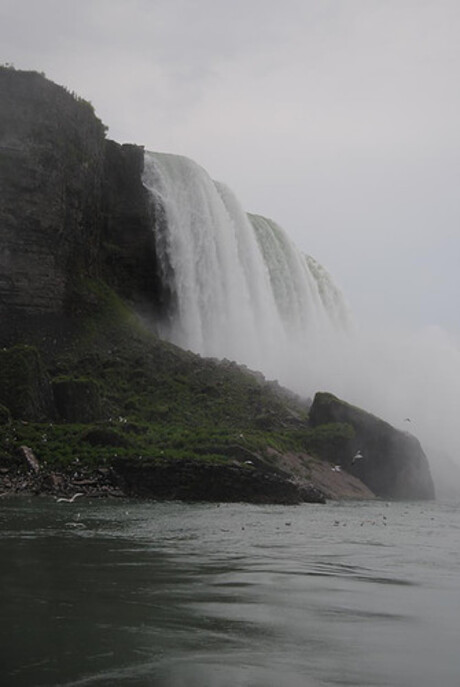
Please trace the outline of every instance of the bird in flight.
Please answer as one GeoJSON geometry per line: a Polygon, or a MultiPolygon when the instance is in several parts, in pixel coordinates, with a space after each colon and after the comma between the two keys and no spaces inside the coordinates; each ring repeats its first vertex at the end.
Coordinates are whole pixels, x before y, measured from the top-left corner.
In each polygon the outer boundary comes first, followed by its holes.
{"type": "Polygon", "coordinates": [[[358,450],[356,454],[354,456],[352,460],[352,465],[356,462],[364,458],[364,457],[360,450],[358,450]]]}
{"type": "Polygon", "coordinates": [[[58,504],[60,502],[62,502],[73,503],[76,499],[76,498],[84,495],[83,493],[79,492],[77,493],[75,493],[71,498],[67,498],[63,497],[57,499],[58,504]]]}

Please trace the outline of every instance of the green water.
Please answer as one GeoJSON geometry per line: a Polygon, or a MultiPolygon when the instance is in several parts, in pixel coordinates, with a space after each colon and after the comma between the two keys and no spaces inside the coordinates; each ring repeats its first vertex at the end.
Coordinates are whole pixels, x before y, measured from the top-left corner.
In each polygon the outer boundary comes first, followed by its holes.
{"type": "Polygon", "coordinates": [[[460,683],[460,511],[455,504],[423,503],[373,503],[306,505],[297,507],[163,503],[77,500],[74,504],[58,504],[50,498],[1,500],[0,504],[0,685],[7,687],[109,685],[176,687],[319,687],[337,685],[401,687],[457,687],[460,683]]]}

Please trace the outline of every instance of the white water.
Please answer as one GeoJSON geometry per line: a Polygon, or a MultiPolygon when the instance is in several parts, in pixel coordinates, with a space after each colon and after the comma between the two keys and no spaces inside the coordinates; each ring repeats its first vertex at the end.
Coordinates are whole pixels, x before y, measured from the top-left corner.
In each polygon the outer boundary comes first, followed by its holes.
{"type": "Polygon", "coordinates": [[[386,419],[395,426],[415,434],[421,441],[428,455],[437,484],[460,481],[460,470],[455,469],[460,457],[457,411],[460,394],[460,352],[442,331],[435,328],[422,332],[373,331],[352,325],[343,297],[324,268],[313,259],[300,253],[280,226],[268,219],[245,213],[228,187],[213,181],[203,169],[187,158],[146,152],[144,182],[153,195],[157,207],[163,208],[165,217],[155,227],[157,247],[164,271],[163,278],[175,296],[177,307],[171,319],[161,325],[161,335],[182,347],[207,356],[233,359],[263,373],[304,396],[313,396],[317,390],[327,390],[386,419]]]}
{"type": "Polygon", "coordinates": [[[280,227],[269,219],[244,213],[233,193],[224,185],[213,181],[203,169],[189,159],[173,155],[146,153],[144,182],[164,211],[166,221],[158,221],[155,231],[158,253],[163,269],[163,278],[176,298],[176,310],[171,319],[161,325],[161,335],[182,347],[206,356],[232,359],[256,369],[305,395],[314,389],[315,365],[311,365],[320,347],[344,333],[347,320],[347,312],[342,296],[325,270],[311,258],[301,254],[280,227]]]}

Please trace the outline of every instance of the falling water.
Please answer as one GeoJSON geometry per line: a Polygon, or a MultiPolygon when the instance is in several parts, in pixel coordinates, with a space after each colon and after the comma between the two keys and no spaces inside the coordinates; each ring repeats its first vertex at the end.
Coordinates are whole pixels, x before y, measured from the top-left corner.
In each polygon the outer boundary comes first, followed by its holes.
{"type": "Polygon", "coordinates": [[[275,222],[257,215],[246,215],[228,187],[213,181],[203,169],[191,160],[173,155],[146,153],[144,183],[151,193],[156,210],[155,236],[164,280],[172,295],[174,307],[168,320],[162,324],[160,334],[166,339],[203,355],[233,359],[263,373],[304,396],[327,390],[378,415],[403,430],[412,432],[420,439],[430,459],[437,486],[442,482],[449,488],[456,482],[460,493],[459,444],[457,426],[457,407],[460,394],[460,350],[437,328],[415,333],[352,325],[343,297],[326,270],[311,257],[303,255],[275,222]]]}
{"type": "MultiPolygon", "coordinates": [[[[173,294],[175,309],[168,321],[162,325],[162,335],[180,346],[204,355],[233,359],[257,369],[289,386],[295,386],[299,371],[311,357],[314,349],[326,338],[334,338],[347,323],[347,313],[342,296],[325,270],[311,258],[300,253],[282,229],[269,219],[244,213],[233,193],[224,185],[213,181],[204,169],[189,159],[173,155],[146,152],[144,182],[152,194],[156,207],[160,207],[155,233],[163,280],[173,294]]],[[[305,381],[299,389],[305,391],[305,381]]]]}

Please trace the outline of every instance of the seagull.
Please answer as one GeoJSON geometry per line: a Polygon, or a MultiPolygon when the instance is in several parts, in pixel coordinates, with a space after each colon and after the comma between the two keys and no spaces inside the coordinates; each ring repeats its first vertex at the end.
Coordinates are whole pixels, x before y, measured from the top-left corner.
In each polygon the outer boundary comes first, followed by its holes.
{"type": "Polygon", "coordinates": [[[341,472],[341,466],[339,465],[334,465],[331,469],[332,471],[337,472],[341,472]]]}
{"type": "Polygon", "coordinates": [[[364,456],[362,454],[360,450],[358,450],[354,457],[353,456],[352,463],[351,462],[352,466],[355,462],[361,459],[363,459],[364,456]]]}
{"type": "Polygon", "coordinates": [[[57,499],[57,503],[62,502],[73,503],[76,499],[77,497],[85,495],[83,493],[79,492],[77,493],[76,493],[70,498],[66,498],[62,497],[57,499]]]}

